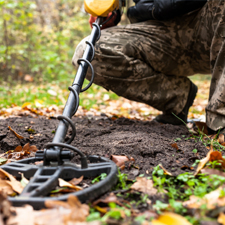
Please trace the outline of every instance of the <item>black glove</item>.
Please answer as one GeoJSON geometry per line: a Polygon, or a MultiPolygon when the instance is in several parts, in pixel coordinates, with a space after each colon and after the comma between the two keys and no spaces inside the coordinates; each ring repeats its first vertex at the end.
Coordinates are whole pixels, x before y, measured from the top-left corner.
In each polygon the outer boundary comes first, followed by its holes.
{"type": "Polygon", "coordinates": [[[127,14],[128,17],[131,23],[144,22],[142,21],[152,20],[154,19],[152,15],[153,6],[154,4],[154,0],[135,0],[133,1],[137,4],[134,6],[129,8],[127,14]]]}

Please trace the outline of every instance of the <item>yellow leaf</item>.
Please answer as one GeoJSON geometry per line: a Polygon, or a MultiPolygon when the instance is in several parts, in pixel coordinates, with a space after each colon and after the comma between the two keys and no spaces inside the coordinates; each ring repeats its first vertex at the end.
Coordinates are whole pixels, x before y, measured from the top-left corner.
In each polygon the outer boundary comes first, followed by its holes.
{"type": "Polygon", "coordinates": [[[225,214],[224,213],[220,213],[217,221],[221,224],[224,225],[225,225],[225,214]]]}
{"type": "Polygon", "coordinates": [[[169,212],[165,212],[156,219],[152,220],[152,225],[191,225],[191,223],[190,223],[183,217],[177,214],[169,212]]]}
{"type": "Polygon", "coordinates": [[[22,106],[22,108],[24,108],[32,104],[29,102],[25,102],[22,106]]]}
{"type": "Polygon", "coordinates": [[[78,186],[74,185],[73,185],[70,183],[60,178],[58,179],[59,183],[59,186],[62,187],[67,187],[77,190],[77,191],[82,190],[82,188],[78,186]]]}

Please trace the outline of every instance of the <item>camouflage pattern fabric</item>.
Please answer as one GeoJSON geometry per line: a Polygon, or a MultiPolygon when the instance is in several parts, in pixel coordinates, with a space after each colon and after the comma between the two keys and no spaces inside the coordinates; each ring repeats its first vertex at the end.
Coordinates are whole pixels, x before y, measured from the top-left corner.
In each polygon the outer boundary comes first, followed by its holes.
{"type": "MultiPolygon", "coordinates": [[[[94,83],[114,92],[123,97],[140,102],[145,103],[165,113],[170,112],[177,114],[181,112],[186,104],[191,82],[188,77],[197,73],[204,74],[212,74],[212,81],[210,91],[209,102],[206,111],[207,124],[211,129],[216,130],[225,127],[225,52],[224,39],[225,35],[224,10],[224,0],[209,0],[203,8],[180,17],[167,21],[157,21],[153,20],[129,25],[113,27],[102,31],[100,40],[96,43],[94,60],[92,62],[95,72],[95,78],[94,83]]],[[[82,57],[86,44],[84,39],[77,47],[73,59],[73,64],[77,65],[77,59],[82,57]]],[[[86,76],[90,80],[90,70],[86,76]]]]}

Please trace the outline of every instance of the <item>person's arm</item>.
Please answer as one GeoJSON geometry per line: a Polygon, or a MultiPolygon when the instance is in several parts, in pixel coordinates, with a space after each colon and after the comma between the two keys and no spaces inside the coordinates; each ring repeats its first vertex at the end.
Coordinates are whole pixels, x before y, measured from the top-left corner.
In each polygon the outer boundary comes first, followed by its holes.
{"type": "Polygon", "coordinates": [[[148,20],[168,20],[187,13],[202,7],[207,1],[208,0],[134,0],[135,4],[135,6],[129,8],[127,13],[128,17],[129,18],[131,23],[140,22],[148,20]]]}

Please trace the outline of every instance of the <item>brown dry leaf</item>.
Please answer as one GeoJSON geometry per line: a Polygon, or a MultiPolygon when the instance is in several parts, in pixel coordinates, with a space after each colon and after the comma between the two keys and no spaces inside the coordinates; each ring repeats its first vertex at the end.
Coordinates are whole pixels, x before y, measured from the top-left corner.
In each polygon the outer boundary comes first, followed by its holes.
{"type": "Polygon", "coordinates": [[[29,205],[25,205],[24,207],[14,207],[13,210],[15,212],[13,217],[12,215],[7,221],[6,225],[26,225],[36,225],[35,220],[33,207],[29,205]]]}
{"type": "Polygon", "coordinates": [[[68,203],[71,208],[71,213],[67,216],[64,217],[65,220],[64,221],[68,223],[69,222],[82,222],[86,221],[86,218],[89,214],[89,206],[85,204],[81,204],[81,203],[76,196],[70,195],[68,198],[68,203]]]}
{"type": "Polygon", "coordinates": [[[118,203],[119,202],[115,194],[114,193],[110,193],[110,195],[103,199],[97,199],[97,200],[93,202],[93,206],[94,206],[100,203],[104,203],[107,204],[111,202],[118,203]]]}
{"type": "Polygon", "coordinates": [[[15,134],[17,138],[21,139],[25,138],[24,137],[20,135],[16,132],[9,126],[7,127],[15,134]]]}
{"type": "Polygon", "coordinates": [[[111,155],[110,159],[119,167],[124,166],[124,163],[127,161],[129,161],[129,158],[126,156],[115,155],[111,155]]]}
{"type": "Polygon", "coordinates": [[[174,143],[170,144],[170,145],[177,150],[180,148],[178,147],[177,143],[174,143]]]}
{"type": "Polygon", "coordinates": [[[118,155],[111,155],[110,158],[118,167],[122,167],[122,169],[125,165],[125,162],[129,161],[133,161],[135,162],[134,158],[132,156],[130,159],[126,156],[118,155]]]}
{"type": "Polygon", "coordinates": [[[1,217],[2,215],[5,219],[10,217],[12,212],[11,208],[11,204],[7,198],[7,195],[1,192],[0,193],[0,201],[1,213],[1,217]]]}
{"type": "Polygon", "coordinates": [[[204,134],[208,135],[208,131],[207,126],[205,122],[200,122],[196,121],[195,124],[198,128],[198,129],[204,133],[204,134]]]}
{"type": "Polygon", "coordinates": [[[0,191],[5,194],[11,196],[15,194],[15,192],[13,190],[12,186],[9,181],[5,180],[0,180],[0,191]]]}
{"type": "Polygon", "coordinates": [[[224,143],[224,135],[223,134],[219,134],[218,139],[218,141],[220,144],[224,143]]]}
{"type": "Polygon", "coordinates": [[[29,150],[30,152],[34,152],[38,151],[37,147],[35,145],[31,145],[33,146],[30,146],[29,150]]]}
{"type": "Polygon", "coordinates": [[[85,204],[81,204],[77,197],[72,195],[69,195],[67,202],[57,201],[51,200],[45,201],[45,206],[49,208],[63,208],[71,210],[66,214],[68,215],[64,215],[64,223],[67,224],[70,222],[82,222],[86,220],[86,218],[89,214],[89,206],[85,204]]]}
{"type": "Polygon", "coordinates": [[[5,157],[7,157],[9,159],[14,159],[18,160],[22,159],[31,154],[31,152],[36,152],[38,150],[36,146],[34,145],[30,146],[30,144],[28,143],[26,144],[22,147],[23,146],[17,146],[14,151],[9,151],[5,153],[5,157]]]}
{"type": "Polygon", "coordinates": [[[70,207],[67,202],[52,200],[47,200],[46,202],[45,200],[45,205],[46,207],[51,209],[55,208],[59,208],[64,207],[62,208],[67,208],[69,209],[70,207]]]}
{"type": "Polygon", "coordinates": [[[219,188],[207,194],[202,198],[195,196],[190,196],[190,199],[187,201],[183,202],[183,204],[185,207],[192,208],[199,208],[203,205],[206,205],[208,209],[213,209],[217,207],[220,207],[225,206],[225,197],[220,197],[222,189],[224,188],[220,187],[219,188]]]}
{"type": "Polygon", "coordinates": [[[54,209],[50,209],[35,211],[34,219],[35,223],[31,225],[68,225],[64,223],[64,216],[69,214],[71,210],[70,209],[62,208],[52,208],[54,209]]]}
{"type": "Polygon", "coordinates": [[[77,186],[70,183],[60,178],[58,178],[60,188],[61,187],[68,187],[76,190],[77,191],[82,190],[82,187],[77,186]]]}
{"type": "Polygon", "coordinates": [[[23,188],[20,182],[16,180],[13,176],[2,169],[0,167],[0,177],[4,177],[4,176],[8,178],[10,179],[8,180],[11,180],[6,182],[11,185],[14,191],[20,194],[23,190],[23,188]]]}
{"type": "Polygon", "coordinates": [[[217,151],[213,151],[210,155],[209,161],[214,161],[223,159],[222,156],[221,152],[217,151]]]}
{"type": "Polygon", "coordinates": [[[77,185],[82,182],[83,178],[83,176],[79,177],[81,178],[73,178],[73,179],[68,182],[73,185],[77,185]]]}
{"type": "Polygon", "coordinates": [[[30,147],[30,144],[28,143],[26,143],[23,147],[23,151],[27,151],[30,147]]]}
{"type": "Polygon", "coordinates": [[[211,150],[208,152],[206,157],[202,159],[201,159],[199,163],[195,173],[194,176],[195,176],[199,173],[202,168],[203,170],[203,168],[207,162],[208,162],[210,158],[210,154],[213,152],[213,148],[211,146],[211,150]]]}
{"type": "Polygon", "coordinates": [[[189,223],[187,219],[177,214],[170,212],[166,212],[162,214],[158,217],[158,218],[151,221],[151,224],[154,225],[191,225],[191,223],[189,223]]]}
{"type": "Polygon", "coordinates": [[[21,152],[23,148],[21,147],[23,146],[17,146],[14,151],[15,152],[21,152]]]}
{"type": "Polygon", "coordinates": [[[163,169],[164,173],[164,174],[168,175],[173,176],[172,173],[171,173],[165,169],[162,165],[163,164],[159,164],[159,166],[163,169]]]}
{"type": "Polygon", "coordinates": [[[210,159],[208,160],[213,162],[214,161],[219,161],[217,162],[221,163],[222,167],[225,168],[225,160],[222,156],[222,153],[218,151],[214,151],[210,154],[210,159]]]}
{"type": "Polygon", "coordinates": [[[218,220],[217,218],[218,223],[219,223],[223,225],[225,225],[225,214],[221,212],[219,215],[218,220]]]}
{"type": "Polygon", "coordinates": [[[46,207],[51,209],[55,208],[59,208],[64,207],[62,208],[67,208],[69,209],[70,207],[67,202],[60,201],[54,200],[47,200],[46,202],[45,200],[45,205],[46,207]]]}
{"type": "Polygon", "coordinates": [[[137,180],[131,187],[132,190],[139,191],[145,193],[149,195],[153,195],[157,193],[157,188],[156,190],[153,186],[153,181],[151,180],[146,179],[148,178],[142,177],[137,177],[136,180],[137,180]]]}

